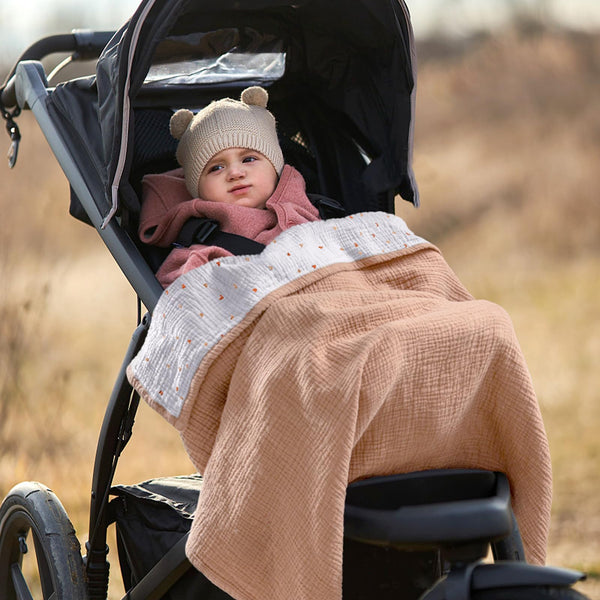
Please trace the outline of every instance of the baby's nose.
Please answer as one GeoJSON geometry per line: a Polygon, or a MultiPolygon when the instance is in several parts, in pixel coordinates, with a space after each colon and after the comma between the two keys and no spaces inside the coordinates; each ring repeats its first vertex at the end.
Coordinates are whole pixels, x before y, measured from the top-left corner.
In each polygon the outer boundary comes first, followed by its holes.
{"type": "Polygon", "coordinates": [[[244,167],[242,163],[238,163],[240,164],[234,164],[230,166],[229,171],[229,177],[232,179],[236,179],[244,176],[245,175],[245,171],[244,167]]]}

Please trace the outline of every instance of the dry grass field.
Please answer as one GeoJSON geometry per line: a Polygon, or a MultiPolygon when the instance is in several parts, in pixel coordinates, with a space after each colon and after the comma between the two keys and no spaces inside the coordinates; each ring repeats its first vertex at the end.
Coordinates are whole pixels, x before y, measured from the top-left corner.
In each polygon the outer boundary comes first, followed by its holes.
{"type": "MultiPolygon", "coordinates": [[[[420,48],[415,157],[415,168],[423,205],[418,211],[399,201],[397,210],[415,231],[437,244],[472,294],[498,302],[510,312],[535,381],[550,440],[555,476],[555,498],[548,563],[586,570],[591,578],[579,587],[593,598],[600,598],[600,371],[595,364],[600,353],[600,177],[600,39],[557,32],[522,35],[510,32],[449,51],[426,47],[420,48]]],[[[0,166],[0,497],[21,480],[40,480],[54,489],[67,509],[82,543],[87,540],[87,519],[93,457],[105,405],[136,321],[135,295],[93,230],[68,217],[68,185],[30,115],[20,118],[23,137],[20,159],[14,172],[0,166]]],[[[130,483],[154,476],[193,471],[174,431],[145,405],[140,408],[132,441],[124,453],[116,480],[130,483]]],[[[111,553],[114,574],[118,572],[116,552],[111,553]]]]}

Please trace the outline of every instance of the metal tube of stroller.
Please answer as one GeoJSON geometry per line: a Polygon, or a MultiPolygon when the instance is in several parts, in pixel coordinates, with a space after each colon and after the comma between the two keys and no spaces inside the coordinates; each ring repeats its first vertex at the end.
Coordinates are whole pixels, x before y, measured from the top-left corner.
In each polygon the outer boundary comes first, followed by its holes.
{"type": "Polygon", "coordinates": [[[106,558],[108,551],[106,542],[108,522],[107,512],[110,488],[119,456],[128,440],[133,417],[138,405],[132,395],[132,389],[126,377],[126,368],[143,344],[150,320],[146,316],[134,332],[115,383],[103,422],[97,447],[92,484],[90,511],[89,540],[86,544],[87,554],[84,560],[88,579],[88,593],[90,600],[105,600],[110,566],[106,558]]]}
{"type": "Polygon", "coordinates": [[[189,535],[185,534],[164,556],[143,578],[134,588],[129,591],[123,600],[159,600],[173,585],[178,580],[192,567],[185,554],[185,544],[189,535]]]}
{"type": "Polygon", "coordinates": [[[45,103],[48,93],[43,76],[43,66],[39,63],[26,61],[20,64],[17,70],[17,99],[20,106],[31,109],[55,156],[69,180],[74,191],[84,207],[90,219],[107,247],[148,310],[152,310],[164,290],[141,255],[136,245],[114,219],[103,229],[102,224],[103,218],[88,187],[58,129],[49,114],[45,103]]]}

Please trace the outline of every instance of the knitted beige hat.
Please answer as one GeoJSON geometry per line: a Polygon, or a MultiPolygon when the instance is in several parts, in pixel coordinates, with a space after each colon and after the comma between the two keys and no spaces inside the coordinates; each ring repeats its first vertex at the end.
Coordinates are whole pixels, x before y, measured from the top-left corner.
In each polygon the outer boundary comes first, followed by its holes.
{"type": "Polygon", "coordinates": [[[212,102],[195,115],[189,110],[185,109],[178,110],[171,118],[170,125],[171,136],[179,140],[176,157],[184,172],[187,189],[193,197],[197,197],[199,179],[208,161],[217,153],[227,148],[246,148],[258,151],[272,163],[278,175],[282,172],[284,164],[283,155],[278,141],[275,118],[267,109],[268,93],[263,87],[254,86],[246,89],[241,93],[241,102],[228,98],[212,102]]]}

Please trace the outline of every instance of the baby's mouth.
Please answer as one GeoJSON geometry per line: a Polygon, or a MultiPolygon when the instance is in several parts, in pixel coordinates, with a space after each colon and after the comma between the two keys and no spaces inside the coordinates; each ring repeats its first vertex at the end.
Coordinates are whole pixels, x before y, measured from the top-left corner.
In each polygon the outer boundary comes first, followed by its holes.
{"type": "Polygon", "coordinates": [[[240,185],[233,187],[230,191],[230,193],[237,194],[243,193],[245,191],[250,188],[250,184],[242,184],[244,185],[240,185]]]}

